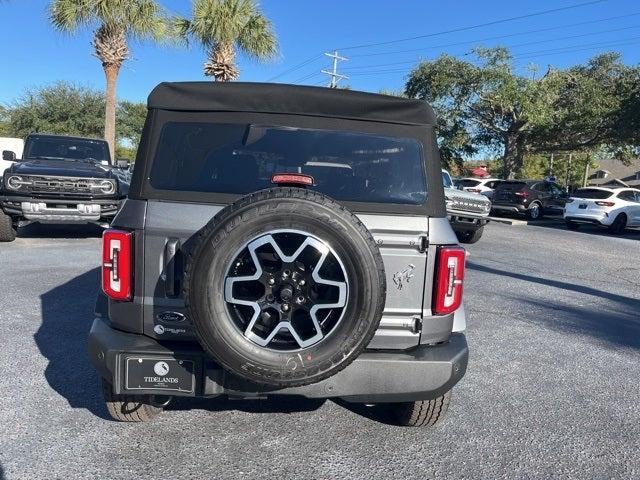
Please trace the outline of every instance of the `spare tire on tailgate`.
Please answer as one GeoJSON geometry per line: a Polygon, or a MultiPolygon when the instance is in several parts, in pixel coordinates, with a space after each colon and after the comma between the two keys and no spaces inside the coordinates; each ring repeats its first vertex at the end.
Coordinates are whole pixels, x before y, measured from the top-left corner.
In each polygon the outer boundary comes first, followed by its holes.
{"type": "Polygon", "coordinates": [[[190,315],[203,348],[226,369],[250,381],[277,387],[290,387],[315,383],[331,376],[349,365],[369,343],[379,324],[384,307],[386,287],[382,258],[371,234],[357,217],[333,200],[317,192],[296,188],[277,187],[247,195],[221,211],[203,228],[189,257],[186,270],[185,295],[190,315]]]}

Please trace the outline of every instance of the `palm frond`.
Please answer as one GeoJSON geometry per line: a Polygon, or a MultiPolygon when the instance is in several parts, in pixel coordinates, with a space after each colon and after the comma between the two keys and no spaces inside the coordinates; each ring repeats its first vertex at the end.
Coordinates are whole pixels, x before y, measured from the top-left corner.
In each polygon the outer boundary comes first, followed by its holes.
{"type": "Polygon", "coordinates": [[[208,60],[205,65],[205,75],[214,76],[217,80],[226,81],[237,78],[238,72],[235,57],[236,49],[247,56],[255,59],[262,60],[274,57],[277,52],[277,40],[271,23],[260,9],[258,3],[254,0],[194,0],[191,21],[184,21],[181,25],[181,34],[192,38],[202,45],[208,56],[208,60]]]}
{"type": "Polygon", "coordinates": [[[56,29],[66,32],[75,32],[79,27],[91,22],[94,13],[91,0],[56,0],[49,5],[49,19],[56,29]]]}
{"type": "Polygon", "coordinates": [[[277,53],[278,48],[275,34],[271,23],[263,14],[254,14],[249,19],[240,33],[237,42],[239,49],[248,56],[258,59],[266,59],[273,58],[277,53]]]}

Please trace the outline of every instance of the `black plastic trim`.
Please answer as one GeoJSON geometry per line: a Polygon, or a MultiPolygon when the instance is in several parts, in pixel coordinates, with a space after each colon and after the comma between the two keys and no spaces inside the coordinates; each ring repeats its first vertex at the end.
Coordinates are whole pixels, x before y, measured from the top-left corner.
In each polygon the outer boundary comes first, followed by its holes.
{"type": "MultiPolygon", "coordinates": [[[[448,342],[430,346],[419,346],[407,352],[365,351],[350,365],[332,377],[312,385],[282,389],[256,384],[234,376],[218,367],[196,344],[189,345],[162,344],[146,336],[127,333],[110,328],[104,319],[98,317],[94,320],[89,336],[89,352],[90,360],[100,375],[114,385],[114,394],[125,393],[123,359],[130,355],[142,355],[194,360],[197,366],[195,393],[187,396],[210,397],[224,394],[239,397],[250,397],[273,395],[299,396],[310,398],[342,398],[348,401],[363,403],[398,402],[432,399],[440,396],[453,387],[465,374],[468,362],[468,346],[463,333],[453,333],[448,342]]],[[[163,394],[161,390],[135,391],[140,394],[163,394]]],[[[182,393],[164,392],[168,394],[186,396],[182,393]]]]}

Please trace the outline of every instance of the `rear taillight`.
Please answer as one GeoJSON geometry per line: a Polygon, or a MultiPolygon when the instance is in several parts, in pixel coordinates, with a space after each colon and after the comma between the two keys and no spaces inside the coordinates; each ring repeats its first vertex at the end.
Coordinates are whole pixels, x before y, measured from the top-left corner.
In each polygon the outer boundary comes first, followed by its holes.
{"type": "Polygon", "coordinates": [[[606,201],[595,201],[596,205],[610,207],[614,206],[615,204],[614,202],[606,201]]]}
{"type": "Polygon", "coordinates": [[[102,267],[102,286],[103,290],[107,296],[115,300],[125,301],[132,299],[133,279],[132,265],[133,257],[132,232],[112,229],[106,229],[103,234],[102,267]]]}
{"type": "Polygon", "coordinates": [[[465,265],[465,250],[460,247],[440,247],[437,252],[436,267],[436,281],[435,285],[432,309],[434,314],[448,314],[458,309],[462,302],[463,284],[465,265]]]}
{"type": "Polygon", "coordinates": [[[514,192],[515,195],[520,197],[527,198],[529,195],[530,194],[526,191],[518,191],[514,192]]]}

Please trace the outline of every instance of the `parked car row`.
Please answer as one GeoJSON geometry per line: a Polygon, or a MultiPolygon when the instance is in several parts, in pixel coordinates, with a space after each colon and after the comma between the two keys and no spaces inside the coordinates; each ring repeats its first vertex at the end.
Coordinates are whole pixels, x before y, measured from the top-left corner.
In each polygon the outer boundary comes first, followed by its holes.
{"type": "Polygon", "coordinates": [[[596,225],[607,228],[613,233],[620,234],[628,227],[640,227],[640,190],[632,188],[587,187],[578,189],[570,194],[555,182],[547,180],[503,180],[490,178],[482,179],[462,178],[455,181],[458,188],[467,192],[483,195],[491,199],[491,213],[495,215],[514,214],[523,215],[530,220],[539,220],[545,215],[562,215],[569,229],[574,230],[585,224],[596,225]]]}

